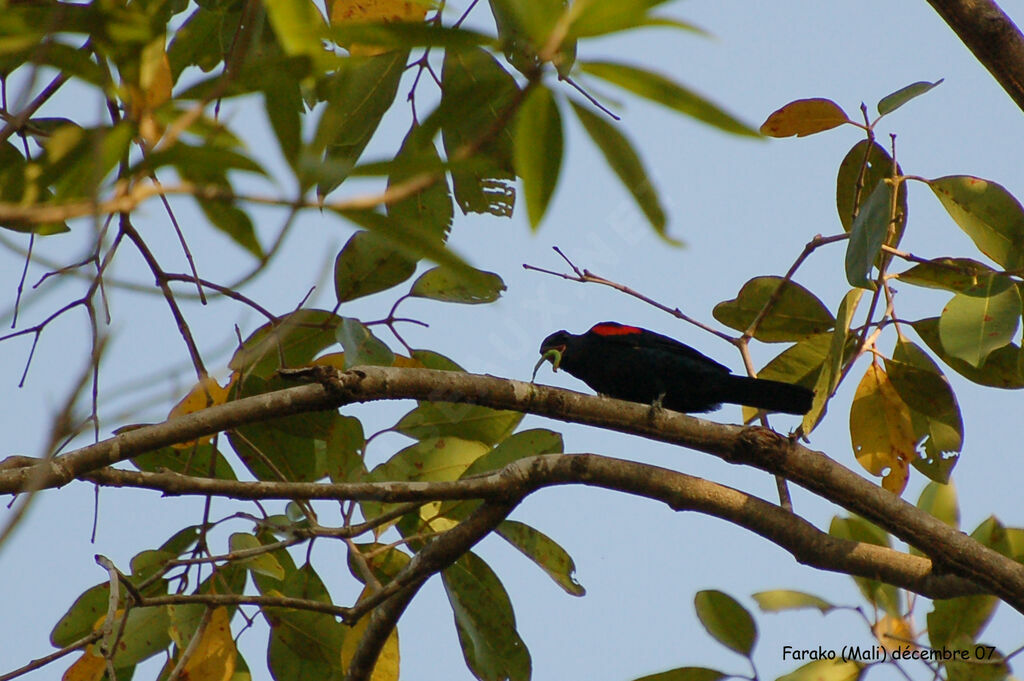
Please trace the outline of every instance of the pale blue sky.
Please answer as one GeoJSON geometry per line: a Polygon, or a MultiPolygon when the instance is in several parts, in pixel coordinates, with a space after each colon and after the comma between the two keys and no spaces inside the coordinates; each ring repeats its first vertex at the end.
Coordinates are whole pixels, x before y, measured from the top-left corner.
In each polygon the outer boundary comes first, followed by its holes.
{"type": "MultiPolygon", "coordinates": [[[[726,343],[609,289],[573,284],[521,269],[522,262],[559,270],[561,262],[549,248],[557,244],[579,264],[711,323],[711,309],[757,274],[783,274],[812,236],[839,232],[834,196],[837,165],[860,135],[853,127],[802,139],[759,141],[728,136],[623,94],[622,128],[637,145],[670,213],[669,232],[687,245],[672,249],[655,237],[566,108],[568,157],[550,211],[538,233],[531,235],[522,209],[510,221],[484,216],[457,217],[451,243],[478,267],[500,273],[509,289],[498,304],[476,308],[410,300],[402,313],[433,323],[429,329],[408,328],[410,342],[444,352],[470,370],[528,380],[541,338],[561,327],[577,333],[606,318],[635,323],[675,336],[739,371],[740,359],[726,343]]],[[[811,96],[831,97],[850,113],[911,82],[945,78],[945,83],[892,115],[879,129],[880,140],[895,132],[903,170],[927,177],[968,173],[999,182],[1022,197],[1021,112],[925,2],[754,2],[698,0],[669,4],[664,12],[705,27],[712,40],[663,29],[580,45],[580,59],[614,58],[654,68],[707,95],[755,127],[784,102],[811,96]]],[[[802,588],[842,605],[864,604],[849,578],[800,567],[784,551],[722,521],[672,511],[657,503],[585,488],[563,487],[534,494],[512,515],[558,540],[574,557],[587,596],[573,599],[500,539],[488,539],[478,548],[504,582],[516,607],[519,630],[533,657],[534,678],[621,681],[687,664],[749,674],[745,661],[713,642],[698,624],[691,605],[694,592],[715,587],[754,609],[750,593],[773,588],[802,588]]],[[[93,489],[77,483],[43,494],[0,556],[4,616],[0,618],[0,673],[49,652],[49,629],[82,590],[106,578],[91,556],[101,552],[123,566],[139,550],[159,544],[183,523],[200,520],[201,500],[160,500],[154,493],[101,492],[97,541],[90,545],[93,489]]],[[[1019,500],[1021,394],[977,388],[949,373],[963,410],[967,442],[954,475],[968,532],[992,512],[1008,525],[1024,526],[1019,500]]],[[[145,377],[159,397],[191,381],[184,349],[160,300],[113,292],[113,345],[104,362],[101,392],[109,401],[102,436],[118,424],[121,411],[144,400],[138,392],[118,399],[119,388],[145,377]]],[[[39,454],[40,432],[83,362],[84,315],[76,311],[44,333],[25,389],[16,389],[29,343],[20,340],[0,345],[0,377],[6,393],[4,454],[39,454]]],[[[731,466],[702,454],[602,431],[528,417],[522,426],[563,430],[567,452],[594,452],[676,468],[774,500],[774,481],[762,472],[731,466]]],[[[296,306],[352,230],[313,210],[303,215],[280,259],[247,292],[279,314],[296,306]]],[[[440,581],[433,578],[411,605],[400,627],[403,679],[468,679],[440,581]]],[[[754,655],[762,678],[771,678],[797,665],[781,659],[783,644],[809,648],[871,643],[864,625],[850,612],[822,617],[816,612],[756,616],[762,637],[754,655]]],[[[923,186],[910,186],[910,221],[902,247],[926,258],[952,254],[982,258],[923,186]]],[[[246,256],[191,221],[202,219],[184,208],[180,214],[203,274],[225,282],[246,266],[246,256]]],[[[230,347],[236,322],[246,335],[261,321],[234,304],[188,311],[203,348],[230,347]]],[[[815,253],[796,277],[834,310],[846,289],[841,244],[815,253]]],[[[848,411],[855,381],[847,382],[810,444],[856,470],[849,442],[848,411]]],[[[244,127],[253,154],[273,165],[279,163],[261,118],[230,104],[225,113],[244,127]]],[[[139,212],[144,236],[166,248],[169,269],[183,268],[162,212],[154,202],[139,212]]],[[[910,318],[935,315],[945,302],[945,294],[902,286],[897,305],[910,318]]],[[[985,639],[1007,650],[1021,645],[1019,617],[1003,607],[985,639]]],[[[823,529],[836,509],[795,488],[795,509],[823,529]]],[[[259,679],[264,678],[265,632],[245,633],[241,647],[259,679]]],[[[343,314],[377,319],[387,313],[392,293],[354,302],[343,314]]],[[[66,289],[48,293],[22,312],[30,324],[74,295],[66,289]]],[[[356,594],[339,552],[331,591],[337,603],[349,603],[356,594]]],[[[20,270],[19,260],[0,252],[0,288],[13,293],[20,270]]],[[[354,410],[385,426],[409,407],[403,404],[354,410]]],[[[74,235],[43,240],[37,251],[66,260],[74,235]]],[[[370,452],[375,464],[406,444],[403,437],[376,440],[370,452]]],[[[115,272],[147,282],[134,255],[125,250],[115,272]]],[[[401,115],[375,141],[384,154],[405,127],[401,115]]],[[[537,380],[585,391],[572,377],[542,370],[537,380]]],[[[321,575],[330,578],[332,553],[321,542],[314,553],[321,575]]],[[[325,279],[312,300],[329,308],[333,292],[325,279]]],[[[26,676],[33,681],[58,677],[66,662],[26,676]]],[[[264,212],[258,220],[266,239],[281,215],[264,212]]],[[[740,409],[728,406],[708,418],[736,423],[740,409]]],[[[163,402],[131,420],[158,420],[168,409],[163,402]]],[[[905,496],[914,501],[925,481],[915,471],[905,496]]],[[[754,356],[761,365],[779,349],[760,346],[754,356]]],[[[1024,21],[1020,3],[1006,3],[1006,11],[1024,21]]],[[[869,679],[896,678],[892,669],[871,672],[869,679]]],[[[776,428],[790,428],[796,420],[777,416],[776,428]]],[[[213,517],[232,512],[222,502],[213,517]]]]}

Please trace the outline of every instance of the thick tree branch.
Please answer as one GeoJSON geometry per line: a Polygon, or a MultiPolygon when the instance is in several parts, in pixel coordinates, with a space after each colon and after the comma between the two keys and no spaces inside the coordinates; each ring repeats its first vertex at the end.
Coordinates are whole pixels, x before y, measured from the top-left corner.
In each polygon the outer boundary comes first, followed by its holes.
{"type": "Polygon", "coordinates": [[[994,0],[927,0],[930,4],[975,56],[987,69],[1020,108],[1024,110],[1024,37],[1017,26],[1002,10],[994,0]]]}
{"type": "MultiPolygon", "coordinates": [[[[798,562],[815,568],[881,580],[933,599],[982,593],[980,586],[955,575],[934,573],[932,561],[884,547],[836,538],[822,531],[790,511],[730,487],[660,467],[591,454],[542,455],[521,459],[488,475],[450,482],[310,483],[246,482],[189,477],[171,473],[149,473],[106,469],[89,474],[86,479],[102,485],[142,487],[172,494],[214,495],[238,499],[298,499],[373,500],[381,502],[519,498],[544,487],[567,484],[582,484],[636,495],[665,503],[676,511],[697,511],[732,522],[769,540],[791,553],[798,562]]],[[[370,606],[412,582],[408,579],[391,585],[370,606]]],[[[352,608],[352,618],[358,618],[367,605],[364,600],[352,608]]]]}
{"type": "Polygon", "coordinates": [[[29,488],[61,485],[84,474],[156,448],[274,416],[336,407],[353,402],[408,398],[424,400],[474,403],[496,408],[511,409],[629,433],[710,453],[730,462],[750,465],[782,476],[866,518],[929,555],[941,568],[982,586],[1024,613],[1024,566],[997,553],[819,453],[812,451],[767,429],[718,424],[666,410],[495,377],[421,369],[359,367],[343,373],[322,366],[313,373],[321,382],[223,404],[160,424],[122,433],[114,438],[27,468],[0,471],[0,492],[19,492],[29,488]]]}

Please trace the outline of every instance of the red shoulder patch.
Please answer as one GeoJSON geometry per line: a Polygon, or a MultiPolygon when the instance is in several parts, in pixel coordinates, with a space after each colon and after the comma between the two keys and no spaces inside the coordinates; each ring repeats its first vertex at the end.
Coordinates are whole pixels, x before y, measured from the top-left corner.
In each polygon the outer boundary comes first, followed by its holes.
{"type": "Polygon", "coordinates": [[[637,327],[625,325],[613,322],[605,322],[593,326],[590,330],[591,332],[601,336],[614,336],[639,334],[643,333],[643,329],[637,327]]]}

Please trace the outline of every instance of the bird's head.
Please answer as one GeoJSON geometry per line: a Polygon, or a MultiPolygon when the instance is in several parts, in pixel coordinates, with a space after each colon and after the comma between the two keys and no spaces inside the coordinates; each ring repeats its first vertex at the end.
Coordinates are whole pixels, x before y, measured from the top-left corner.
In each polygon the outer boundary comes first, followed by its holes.
{"type": "Polygon", "coordinates": [[[553,371],[557,371],[562,360],[563,354],[574,336],[563,329],[552,334],[545,338],[540,347],[541,358],[536,364],[533,375],[534,379],[541,365],[546,361],[550,361],[552,365],[553,371]]]}

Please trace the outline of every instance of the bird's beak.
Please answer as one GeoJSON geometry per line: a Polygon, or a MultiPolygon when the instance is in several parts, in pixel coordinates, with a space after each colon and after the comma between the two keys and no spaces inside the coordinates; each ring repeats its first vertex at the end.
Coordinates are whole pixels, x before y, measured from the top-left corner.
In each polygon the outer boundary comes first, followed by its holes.
{"type": "Polygon", "coordinates": [[[532,383],[535,380],[536,374],[541,366],[545,361],[551,361],[553,372],[557,372],[562,358],[562,354],[565,349],[565,345],[551,347],[543,353],[535,366],[531,380],[532,383]]]}

